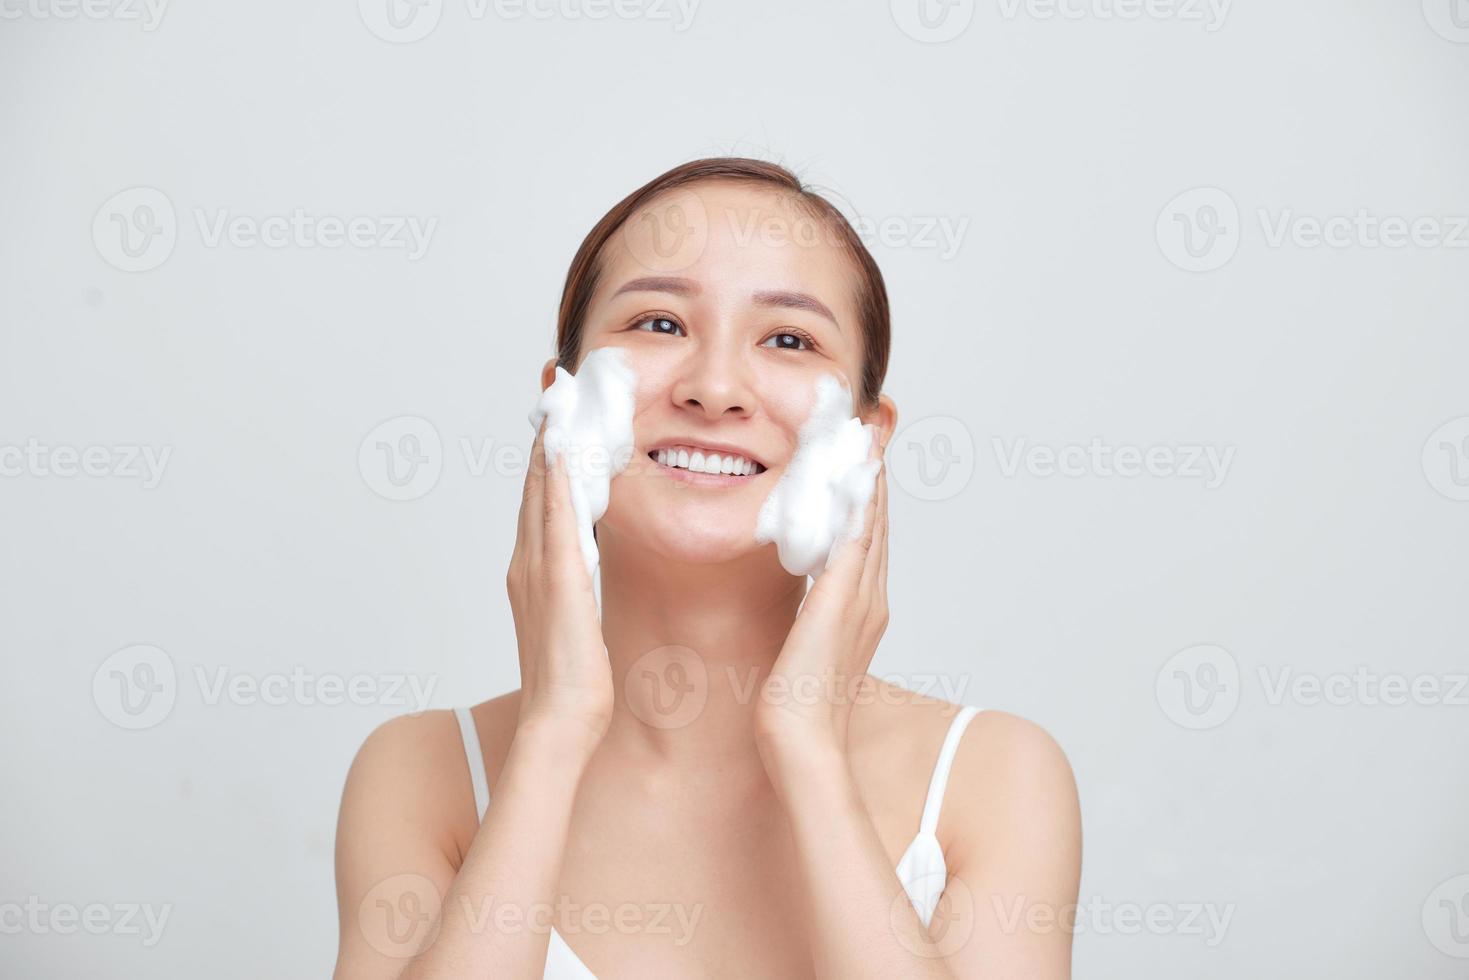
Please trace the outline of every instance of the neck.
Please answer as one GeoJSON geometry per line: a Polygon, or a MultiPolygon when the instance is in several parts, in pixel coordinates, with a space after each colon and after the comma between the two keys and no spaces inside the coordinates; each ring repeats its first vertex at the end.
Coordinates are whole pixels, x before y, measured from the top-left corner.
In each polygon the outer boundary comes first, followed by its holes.
{"type": "Polygon", "coordinates": [[[693,564],[669,560],[599,524],[602,624],[616,691],[614,715],[603,743],[619,751],[636,752],[663,762],[694,761],[711,773],[742,764],[759,764],[752,721],[762,686],[791,628],[806,592],[806,578],[789,575],[777,562],[773,549],[762,549],[727,563],[693,564]]]}

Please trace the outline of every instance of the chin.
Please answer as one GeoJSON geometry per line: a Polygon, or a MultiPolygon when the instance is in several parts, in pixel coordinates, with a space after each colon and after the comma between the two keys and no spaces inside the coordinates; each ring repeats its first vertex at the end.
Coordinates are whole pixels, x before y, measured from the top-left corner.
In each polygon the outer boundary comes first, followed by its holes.
{"type": "Polygon", "coordinates": [[[729,562],[746,557],[765,546],[754,540],[755,513],[745,513],[747,509],[688,500],[670,504],[661,500],[658,506],[640,506],[632,500],[619,501],[614,494],[607,512],[598,523],[598,536],[607,535],[670,561],[689,564],[709,564],[729,562]]]}

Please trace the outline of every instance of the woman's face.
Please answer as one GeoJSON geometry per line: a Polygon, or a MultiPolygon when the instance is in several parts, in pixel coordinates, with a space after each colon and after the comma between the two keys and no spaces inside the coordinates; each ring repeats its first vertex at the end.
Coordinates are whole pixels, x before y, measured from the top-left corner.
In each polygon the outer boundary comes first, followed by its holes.
{"type": "MultiPolygon", "coordinates": [[[[606,244],[604,270],[588,311],[581,357],[600,347],[622,348],[637,378],[633,458],[627,470],[612,481],[608,509],[598,526],[674,560],[698,563],[727,561],[762,547],[753,540],[758,511],[797,448],[799,430],[812,411],[818,377],[831,374],[857,399],[862,365],[862,335],[854,301],[855,267],[824,226],[773,187],[711,180],[668,192],[630,219],[606,244]],[[701,480],[654,462],[648,453],[666,445],[729,447],[765,468],[752,476],[701,480]]],[[[884,395],[885,409],[870,416],[889,434],[895,414],[884,395]]]]}

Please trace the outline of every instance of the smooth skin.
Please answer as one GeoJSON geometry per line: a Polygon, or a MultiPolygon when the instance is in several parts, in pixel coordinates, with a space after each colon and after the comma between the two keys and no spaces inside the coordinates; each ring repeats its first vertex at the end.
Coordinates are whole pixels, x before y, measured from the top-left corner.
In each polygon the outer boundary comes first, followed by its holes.
{"type": "MultiPolygon", "coordinates": [[[[638,373],[634,463],[616,479],[599,530],[602,618],[578,548],[564,463],[546,468],[541,429],[533,445],[506,584],[515,623],[522,689],[474,707],[493,800],[480,825],[457,724],[447,710],[397,718],[371,734],[353,761],[341,805],[336,852],[340,928],[336,978],[542,977],[551,925],[598,977],[750,976],[1068,978],[1082,848],[1076,783],[1061,748],[1037,725],[996,709],[978,714],[959,743],[938,829],[950,880],[928,931],[908,903],[894,868],[916,832],[933,762],[958,706],[903,690],[866,674],[888,622],[888,479],[882,467],[859,537],[842,545],[810,589],[750,534],[760,505],[794,452],[817,375],[830,373],[857,392],[863,353],[847,258],[784,196],[757,185],[710,180],[662,197],[611,241],[581,351],[620,345],[638,373]],[[769,469],[735,488],[686,487],[645,458],[662,442],[701,439],[737,444],[769,469]],[[670,240],[669,228],[700,231],[670,240]]],[[[896,427],[897,408],[886,394],[859,416],[875,427],[878,458],[896,427]]],[[[542,389],[554,380],[554,360],[542,368],[542,389]]]]}

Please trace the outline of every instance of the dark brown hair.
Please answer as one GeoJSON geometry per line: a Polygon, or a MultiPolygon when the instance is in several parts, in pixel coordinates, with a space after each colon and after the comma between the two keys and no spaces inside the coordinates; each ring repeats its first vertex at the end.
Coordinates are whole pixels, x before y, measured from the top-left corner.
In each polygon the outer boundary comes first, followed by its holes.
{"type": "Polygon", "coordinates": [[[856,305],[864,338],[860,391],[855,395],[859,410],[874,407],[886,374],[891,344],[890,310],[883,276],[868,250],[845,217],[827,199],[804,184],[793,172],[778,164],[740,157],[720,157],[695,160],[675,167],[632,192],[605,214],[584,239],[570,266],[560,304],[557,329],[557,364],[573,371],[579,359],[586,314],[602,274],[604,246],[624,224],[662,193],[703,180],[730,180],[764,184],[785,192],[815,220],[825,223],[839,245],[845,248],[855,262],[856,305]]]}

